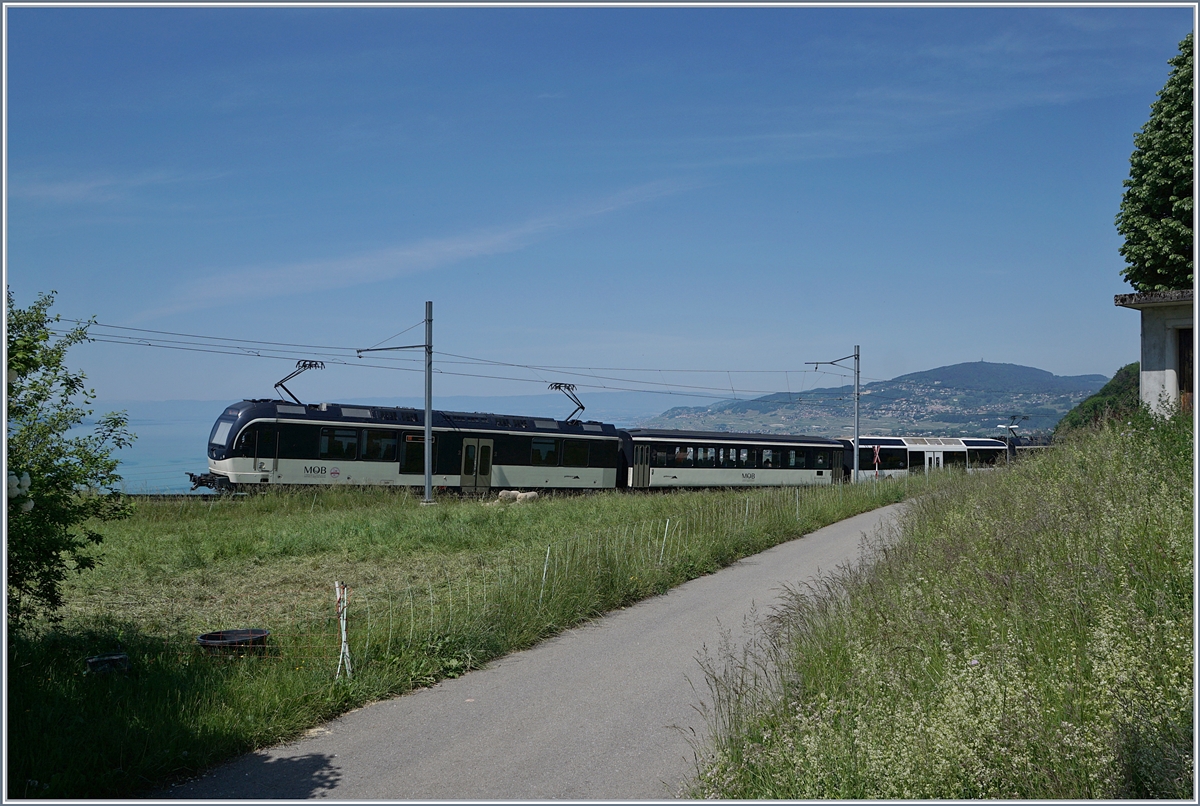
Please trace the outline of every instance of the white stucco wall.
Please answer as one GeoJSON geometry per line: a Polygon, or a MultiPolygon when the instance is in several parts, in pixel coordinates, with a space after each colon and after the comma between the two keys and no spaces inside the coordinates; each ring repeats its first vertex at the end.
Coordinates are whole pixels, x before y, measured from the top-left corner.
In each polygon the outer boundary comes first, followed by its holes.
{"type": "Polygon", "coordinates": [[[1165,413],[1178,404],[1179,397],[1178,360],[1178,329],[1193,327],[1193,308],[1190,302],[1185,304],[1157,305],[1141,309],[1141,340],[1140,399],[1153,410],[1165,413]]]}

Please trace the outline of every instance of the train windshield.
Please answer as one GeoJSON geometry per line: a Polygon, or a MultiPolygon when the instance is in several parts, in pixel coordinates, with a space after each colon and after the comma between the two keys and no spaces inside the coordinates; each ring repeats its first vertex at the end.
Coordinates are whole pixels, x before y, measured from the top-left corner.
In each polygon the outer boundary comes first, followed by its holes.
{"type": "Polygon", "coordinates": [[[220,418],[216,423],[210,436],[210,444],[221,445],[225,445],[230,431],[235,421],[231,419],[220,418]]]}

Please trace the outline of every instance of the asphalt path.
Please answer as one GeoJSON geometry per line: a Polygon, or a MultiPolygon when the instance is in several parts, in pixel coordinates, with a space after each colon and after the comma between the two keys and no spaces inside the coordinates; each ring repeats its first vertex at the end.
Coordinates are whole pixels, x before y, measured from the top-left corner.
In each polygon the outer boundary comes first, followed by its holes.
{"type": "Polygon", "coordinates": [[[311,731],[301,740],[239,757],[204,776],[152,796],[194,799],[513,800],[555,799],[654,800],[676,797],[695,770],[695,750],[708,734],[699,706],[709,696],[699,658],[741,630],[750,613],[766,613],[776,603],[783,584],[801,583],[858,560],[862,537],[897,515],[898,504],[842,521],[739,562],[715,574],[693,580],[665,594],[615,612],[453,680],[361,708],[311,731]]]}

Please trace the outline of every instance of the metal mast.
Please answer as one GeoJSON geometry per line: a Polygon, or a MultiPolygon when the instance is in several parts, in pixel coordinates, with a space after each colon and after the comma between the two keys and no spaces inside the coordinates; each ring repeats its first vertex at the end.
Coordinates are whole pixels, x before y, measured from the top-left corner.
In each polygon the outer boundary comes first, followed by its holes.
{"type": "Polygon", "coordinates": [[[854,352],[854,433],[853,441],[854,447],[854,462],[853,467],[854,483],[858,483],[860,467],[859,432],[860,400],[860,352],[859,345],[855,345],[854,352]]]}
{"type": "Polygon", "coordinates": [[[433,330],[433,301],[426,301],[425,328],[425,401],[424,424],[424,454],[425,490],[423,504],[427,505],[435,503],[432,496],[432,466],[433,462],[432,417],[432,372],[433,352],[432,348],[433,330]]]}
{"type": "Polygon", "coordinates": [[[359,357],[368,352],[425,348],[425,401],[424,424],[424,458],[425,492],[422,504],[426,505],[435,503],[432,494],[432,369],[432,321],[433,301],[426,301],[425,316],[425,340],[422,344],[383,348],[365,348],[355,350],[359,357]]]}
{"type": "Polygon", "coordinates": [[[804,362],[819,367],[822,363],[846,368],[837,362],[854,358],[854,416],[853,439],[853,470],[852,483],[858,483],[860,463],[859,452],[859,410],[860,388],[860,350],[859,345],[855,345],[853,354],[827,362],[804,362]]]}

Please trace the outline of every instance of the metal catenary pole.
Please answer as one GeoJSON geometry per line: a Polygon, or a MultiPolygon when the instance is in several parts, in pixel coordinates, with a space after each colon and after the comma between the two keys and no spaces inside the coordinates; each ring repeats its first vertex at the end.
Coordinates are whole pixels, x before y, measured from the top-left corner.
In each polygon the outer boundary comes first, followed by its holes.
{"type": "Polygon", "coordinates": [[[432,301],[426,301],[425,314],[425,340],[423,344],[381,348],[366,348],[355,350],[359,357],[366,352],[387,351],[424,348],[425,354],[425,398],[424,421],[424,474],[425,490],[422,504],[435,504],[432,493],[432,459],[433,455],[432,422],[432,372],[433,360],[432,339],[433,305],[432,301]]]}
{"type": "Polygon", "coordinates": [[[424,424],[424,459],[425,487],[423,504],[433,504],[432,489],[433,444],[432,435],[432,372],[433,352],[432,348],[433,328],[433,301],[426,301],[425,340],[425,401],[424,424]]]}
{"type": "Polygon", "coordinates": [[[859,345],[855,345],[854,352],[854,436],[853,440],[854,450],[854,461],[853,465],[854,483],[858,483],[860,467],[859,433],[860,411],[860,350],[859,345]]]}
{"type": "Polygon", "coordinates": [[[853,452],[853,470],[852,483],[858,483],[860,466],[859,451],[859,411],[860,389],[860,350],[859,345],[855,345],[854,354],[827,362],[804,362],[819,367],[822,363],[847,368],[837,362],[854,358],[854,419],[852,448],[853,452]]]}

